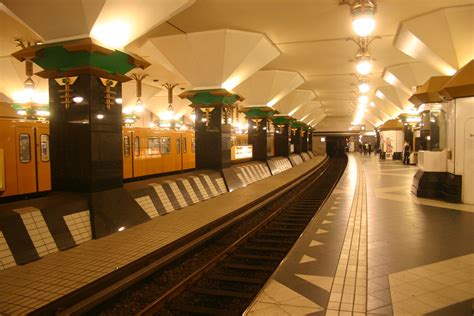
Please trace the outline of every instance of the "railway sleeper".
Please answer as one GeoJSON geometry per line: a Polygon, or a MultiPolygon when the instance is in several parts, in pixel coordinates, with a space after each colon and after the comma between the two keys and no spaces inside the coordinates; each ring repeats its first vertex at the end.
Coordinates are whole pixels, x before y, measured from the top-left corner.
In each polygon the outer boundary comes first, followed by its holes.
{"type": "Polygon", "coordinates": [[[244,254],[240,253],[236,253],[232,255],[232,257],[241,258],[252,259],[261,260],[276,261],[280,261],[282,257],[278,256],[260,255],[244,254]]]}
{"type": "Polygon", "coordinates": [[[249,250],[266,251],[270,251],[285,252],[285,253],[287,252],[287,248],[277,247],[259,246],[256,246],[254,245],[252,246],[247,246],[244,248],[249,250]]]}
{"type": "Polygon", "coordinates": [[[294,238],[299,236],[299,234],[289,234],[281,233],[265,232],[261,232],[263,233],[259,233],[258,236],[264,236],[281,237],[290,237],[294,238]]]}
{"type": "Polygon", "coordinates": [[[258,285],[263,284],[266,280],[267,279],[257,278],[242,277],[231,275],[217,274],[213,274],[206,277],[212,280],[221,281],[233,282],[242,283],[254,284],[258,285]]]}
{"type": "Polygon", "coordinates": [[[269,243],[274,244],[272,243],[279,244],[284,244],[293,245],[296,241],[297,240],[292,241],[284,240],[266,239],[256,239],[252,240],[258,243],[269,243]]]}
{"type": "Polygon", "coordinates": [[[173,311],[177,311],[182,312],[189,313],[192,315],[211,315],[220,316],[239,315],[239,313],[234,313],[230,311],[227,309],[222,309],[209,307],[199,306],[181,304],[177,304],[169,307],[168,308],[173,311]]]}
{"type": "Polygon", "coordinates": [[[224,263],[222,266],[222,267],[231,269],[244,270],[262,271],[273,272],[275,269],[276,268],[272,266],[258,265],[240,264],[230,263],[224,263]]]}
{"type": "Polygon", "coordinates": [[[270,227],[279,228],[285,228],[297,227],[302,229],[306,226],[302,223],[297,223],[282,221],[273,221],[270,225],[270,227]]]}

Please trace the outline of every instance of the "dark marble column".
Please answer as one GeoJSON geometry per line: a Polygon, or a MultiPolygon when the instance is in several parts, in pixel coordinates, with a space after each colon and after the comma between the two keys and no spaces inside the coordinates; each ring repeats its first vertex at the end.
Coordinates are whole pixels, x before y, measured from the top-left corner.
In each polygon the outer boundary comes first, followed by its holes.
{"type": "Polygon", "coordinates": [[[196,118],[195,123],[196,159],[196,169],[210,169],[221,170],[231,167],[231,138],[230,111],[236,100],[244,100],[236,94],[231,93],[224,89],[213,89],[211,90],[196,90],[183,92],[179,97],[188,99],[192,102],[191,106],[195,109],[196,118]]]}
{"type": "Polygon", "coordinates": [[[290,134],[289,124],[287,123],[285,124],[279,124],[275,126],[274,142],[274,146],[275,156],[280,156],[287,157],[291,154],[290,149],[290,139],[289,132],[290,134]]]}
{"type": "Polygon", "coordinates": [[[302,145],[301,128],[299,127],[292,127],[291,130],[291,143],[293,146],[293,153],[298,154],[302,152],[302,145]]]}
{"type": "Polygon", "coordinates": [[[224,108],[221,103],[220,105],[214,105],[212,112],[208,113],[201,111],[199,106],[196,107],[195,137],[196,147],[196,169],[214,169],[218,170],[230,167],[231,163],[231,126],[222,122],[224,108]]]}
{"type": "Polygon", "coordinates": [[[307,152],[308,150],[308,133],[306,129],[302,129],[301,132],[302,137],[301,138],[301,148],[302,152],[307,152]]]}
{"type": "MultiPolygon", "coordinates": [[[[104,98],[107,88],[102,84],[100,77],[85,74],[74,77],[74,83],[68,87],[74,96],[83,98],[82,102],[63,105],[65,85],[59,85],[55,79],[49,79],[50,113],[51,166],[52,190],[57,191],[96,192],[122,187],[123,177],[121,148],[122,118],[122,107],[114,101],[108,110],[105,105],[104,98]]],[[[109,89],[114,98],[121,98],[121,83],[114,80],[115,86],[109,89]]]]}
{"type": "Polygon", "coordinates": [[[19,61],[30,60],[44,69],[36,75],[48,79],[49,84],[50,114],[51,169],[52,189],[57,196],[68,190],[74,196],[85,200],[91,213],[91,226],[94,239],[144,222],[149,219],[145,212],[135,201],[131,194],[123,188],[122,145],[121,137],[122,127],[122,106],[114,100],[121,97],[121,83],[130,80],[125,74],[136,67],[145,68],[150,65],[139,57],[128,55],[123,52],[103,47],[90,38],[27,47],[13,54],[19,61]]]}
{"type": "Polygon", "coordinates": [[[248,140],[249,144],[253,146],[252,149],[253,157],[252,155],[252,160],[261,161],[267,161],[267,128],[268,120],[265,118],[253,119],[251,118],[247,120],[249,125],[248,134],[248,140]],[[255,120],[261,120],[258,122],[255,120]]]}

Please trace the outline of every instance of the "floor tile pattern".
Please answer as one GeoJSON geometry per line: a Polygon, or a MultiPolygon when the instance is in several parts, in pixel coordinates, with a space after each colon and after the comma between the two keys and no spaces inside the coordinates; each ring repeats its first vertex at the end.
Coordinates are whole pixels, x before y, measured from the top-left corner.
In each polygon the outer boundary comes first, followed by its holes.
{"type": "Polygon", "coordinates": [[[69,230],[73,237],[73,238],[77,245],[92,239],[91,223],[90,218],[90,210],[74,213],[63,217],[69,230]]]}
{"type": "Polygon", "coordinates": [[[32,208],[23,208],[23,209],[14,210],[19,213],[39,256],[42,257],[50,253],[57,252],[58,249],[40,210],[32,208]]]}
{"type": "Polygon", "coordinates": [[[10,249],[2,232],[0,230],[0,270],[2,270],[12,266],[17,265],[16,264],[10,249]]]}
{"type": "Polygon", "coordinates": [[[140,206],[147,214],[150,218],[155,218],[153,217],[159,216],[159,214],[153,202],[150,197],[151,196],[145,196],[141,197],[135,198],[135,200],[140,206]]]}
{"type": "Polygon", "coordinates": [[[425,314],[470,299],[474,297],[474,254],[470,254],[403,271],[395,273],[389,275],[390,293],[392,300],[394,315],[408,315],[425,314]]]}

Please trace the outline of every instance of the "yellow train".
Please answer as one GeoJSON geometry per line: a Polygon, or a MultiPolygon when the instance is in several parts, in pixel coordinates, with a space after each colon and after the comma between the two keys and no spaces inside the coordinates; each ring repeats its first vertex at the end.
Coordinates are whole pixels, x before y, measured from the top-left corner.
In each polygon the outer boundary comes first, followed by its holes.
{"type": "MultiPolygon", "coordinates": [[[[0,198],[42,192],[51,190],[49,125],[47,122],[14,120],[1,119],[0,124],[0,198]]],[[[195,146],[194,131],[183,131],[161,130],[154,128],[124,127],[122,134],[123,175],[125,179],[130,179],[190,169],[195,168],[195,146]]]]}

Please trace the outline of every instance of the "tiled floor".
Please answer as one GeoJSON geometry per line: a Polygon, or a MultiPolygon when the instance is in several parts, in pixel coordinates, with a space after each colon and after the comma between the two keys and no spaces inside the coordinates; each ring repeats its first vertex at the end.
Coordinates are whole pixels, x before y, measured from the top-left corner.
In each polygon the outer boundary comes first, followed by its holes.
{"type": "MultiPolygon", "coordinates": [[[[152,220],[97,240],[86,241],[71,249],[50,254],[40,260],[20,266],[9,267],[4,270],[0,271],[0,315],[26,314],[100,278],[121,268],[128,264],[164,247],[188,234],[197,230],[237,210],[263,196],[283,187],[290,181],[300,178],[321,163],[324,158],[320,156],[283,173],[257,182],[233,192],[220,195],[216,197],[171,213],[156,220],[152,220]]],[[[76,225],[81,238],[87,237],[83,227],[77,225],[89,214],[84,213],[72,223],[76,225]]],[[[9,258],[10,254],[4,251],[4,242],[0,234],[0,258],[9,258]]],[[[40,223],[42,218],[38,218],[34,223],[40,223]]],[[[41,232],[41,225],[34,226],[41,232]]]]}
{"type": "Polygon", "coordinates": [[[453,315],[446,307],[474,298],[474,206],[455,204],[416,198],[410,194],[411,182],[417,167],[403,165],[398,161],[381,161],[374,157],[362,157],[355,154],[350,156],[348,167],[343,177],[326,204],[308,227],[292,251],[247,311],[248,315],[292,315],[296,314],[323,315],[417,315],[436,312],[440,315],[453,315]]]}

